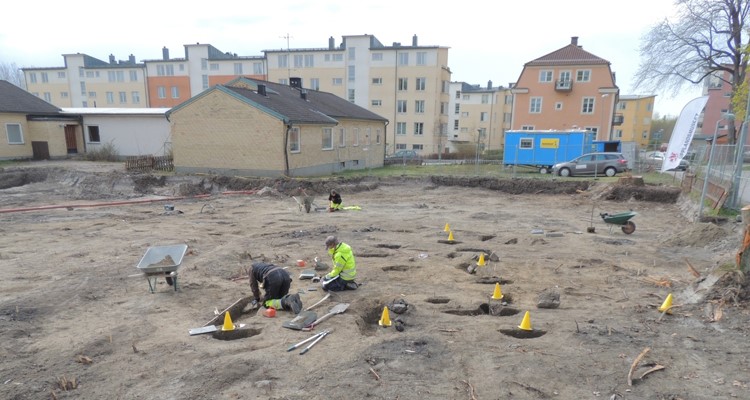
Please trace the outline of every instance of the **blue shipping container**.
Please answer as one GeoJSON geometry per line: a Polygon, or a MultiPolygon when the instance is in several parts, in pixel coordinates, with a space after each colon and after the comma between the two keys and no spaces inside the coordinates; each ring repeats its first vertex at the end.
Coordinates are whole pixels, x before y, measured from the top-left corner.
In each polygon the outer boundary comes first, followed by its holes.
{"type": "Polygon", "coordinates": [[[596,134],[592,131],[582,130],[558,131],[536,131],[523,130],[519,131],[505,131],[504,161],[505,166],[523,166],[537,168],[543,173],[549,172],[554,164],[567,161],[587,153],[609,151],[619,151],[619,142],[595,141],[596,134]]]}

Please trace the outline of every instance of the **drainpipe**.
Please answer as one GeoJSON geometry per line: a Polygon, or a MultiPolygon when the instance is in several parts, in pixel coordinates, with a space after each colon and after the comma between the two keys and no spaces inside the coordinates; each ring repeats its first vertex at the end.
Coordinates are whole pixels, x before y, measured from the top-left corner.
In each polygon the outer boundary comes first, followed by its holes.
{"type": "Polygon", "coordinates": [[[287,122],[286,125],[286,131],[284,136],[283,145],[284,160],[285,166],[285,171],[284,175],[289,177],[289,156],[288,145],[289,135],[292,128],[291,124],[287,122]]]}

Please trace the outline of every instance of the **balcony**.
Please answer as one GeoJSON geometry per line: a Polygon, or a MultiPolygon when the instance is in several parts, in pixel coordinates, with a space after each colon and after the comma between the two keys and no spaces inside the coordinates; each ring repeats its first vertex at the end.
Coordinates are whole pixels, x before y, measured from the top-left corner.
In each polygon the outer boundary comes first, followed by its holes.
{"type": "Polygon", "coordinates": [[[556,80],[555,83],[555,90],[558,91],[564,92],[568,92],[572,90],[572,81],[570,80],[556,80]]]}
{"type": "Polygon", "coordinates": [[[623,114],[615,114],[612,122],[614,126],[618,126],[623,124],[624,120],[624,118],[623,114]]]}

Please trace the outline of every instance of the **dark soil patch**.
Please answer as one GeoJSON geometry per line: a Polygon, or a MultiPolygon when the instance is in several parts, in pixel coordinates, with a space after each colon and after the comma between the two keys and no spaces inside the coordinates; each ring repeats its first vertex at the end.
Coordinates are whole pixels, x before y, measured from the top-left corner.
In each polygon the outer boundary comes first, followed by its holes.
{"type": "Polygon", "coordinates": [[[37,182],[41,182],[47,179],[47,174],[46,170],[40,169],[41,170],[18,171],[4,171],[0,172],[0,189],[4,189],[21,186],[37,182]]]}
{"type": "Polygon", "coordinates": [[[664,203],[676,203],[682,190],[677,187],[655,186],[613,185],[604,197],[606,200],[619,201],[626,201],[631,199],[639,201],[644,201],[664,203]]]}

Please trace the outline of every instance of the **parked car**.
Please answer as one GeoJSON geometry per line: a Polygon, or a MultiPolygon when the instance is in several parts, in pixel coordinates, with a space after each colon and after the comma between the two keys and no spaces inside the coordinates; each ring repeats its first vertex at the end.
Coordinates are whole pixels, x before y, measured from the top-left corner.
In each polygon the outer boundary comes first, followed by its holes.
{"type": "Polygon", "coordinates": [[[399,150],[394,153],[385,157],[386,160],[407,160],[422,159],[414,150],[399,150]]]}
{"type": "MultiPolygon", "coordinates": [[[[661,169],[666,154],[666,152],[652,152],[646,153],[643,162],[657,169],[661,169]]],[[[677,167],[670,170],[686,171],[690,167],[690,163],[686,160],[682,159],[677,167]]]]}
{"type": "Polygon", "coordinates": [[[552,169],[553,173],[563,177],[583,175],[603,175],[611,177],[628,170],[628,162],[622,153],[615,153],[606,152],[602,153],[588,153],[566,162],[555,164],[552,169]]]}

